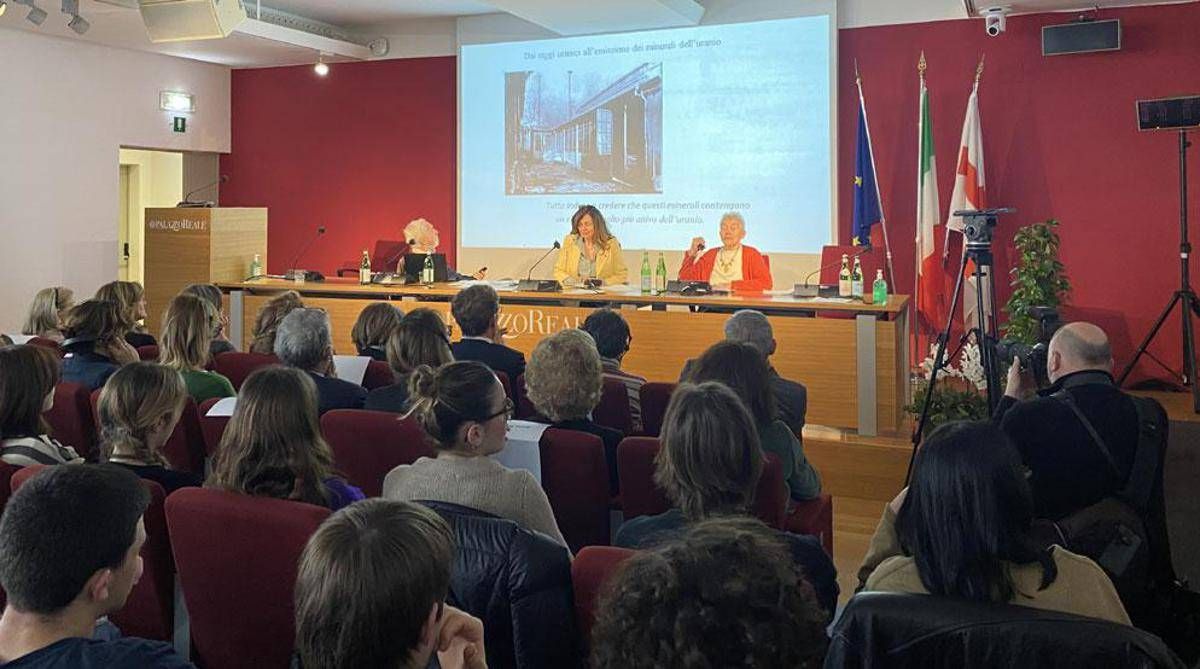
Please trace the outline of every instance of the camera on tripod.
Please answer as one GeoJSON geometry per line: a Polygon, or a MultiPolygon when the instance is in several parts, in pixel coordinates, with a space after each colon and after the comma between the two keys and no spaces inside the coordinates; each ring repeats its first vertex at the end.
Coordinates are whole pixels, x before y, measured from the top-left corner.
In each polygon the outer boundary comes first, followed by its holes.
{"type": "Polygon", "coordinates": [[[996,358],[1000,361],[1018,360],[1022,370],[1032,372],[1040,389],[1050,385],[1048,375],[1048,348],[1050,340],[1063,323],[1056,308],[1045,306],[1032,306],[1027,309],[1027,313],[1037,321],[1038,329],[1037,342],[1032,345],[1012,339],[1002,339],[995,344],[996,358]]]}
{"type": "MultiPolygon", "coordinates": [[[[955,212],[955,216],[963,216],[963,227],[962,231],[968,248],[990,247],[993,238],[993,233],[998,219],[993,215],[987,215],[992,212],[983,212],[955,212]]],[[[1007,210],[995,210],[1002,212],[1007,210]]]]}

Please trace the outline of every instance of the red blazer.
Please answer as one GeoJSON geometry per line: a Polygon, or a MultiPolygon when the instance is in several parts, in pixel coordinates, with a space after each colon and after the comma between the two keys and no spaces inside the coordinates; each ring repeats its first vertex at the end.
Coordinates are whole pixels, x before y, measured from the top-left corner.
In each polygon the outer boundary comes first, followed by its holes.
{"type": "MultiPolygon", "coordinates": [[[[742,262],[743,280],[733,282],[731,288],[735,291],[763,291],[772,289],[773,281],[768,267],[761,253],[752,247],[742,245],[742,262]]],[[[720,247],[708,249],[697,261],[685,254],[678,276],[680,280],[709,281],[712,274],[720,247]]]]}

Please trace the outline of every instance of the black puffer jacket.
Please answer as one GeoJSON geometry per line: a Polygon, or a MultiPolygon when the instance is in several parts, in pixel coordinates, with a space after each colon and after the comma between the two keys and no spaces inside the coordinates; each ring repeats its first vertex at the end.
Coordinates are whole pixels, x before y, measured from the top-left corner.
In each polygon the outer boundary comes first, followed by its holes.
{"type": "Polygon", "coordinates": [[[877,669],[987,667],[991,669],[1042,667],[1065,669],[1135,668],[1140,669],[1184,669],[1183,664],[1157,637],[1133,627],[1075,615],[1006,604],[985,604],[956,599],[900,593],[871,592],[854,595],[835,626],[824,669],[877,669]]]}
{"type": "Polygon", "coordinates": [[[440,514],[452,526],[456,544],[456,559],[452,570],[449,603],[481,619],[484,625],[487,662],[490,669],[521,668],[577,668],[581,662],[574,616],[569,554],[567,549],[543,535],[519,527],[515,522],[462,506],[438,502],[421,502],[440,514]]]}

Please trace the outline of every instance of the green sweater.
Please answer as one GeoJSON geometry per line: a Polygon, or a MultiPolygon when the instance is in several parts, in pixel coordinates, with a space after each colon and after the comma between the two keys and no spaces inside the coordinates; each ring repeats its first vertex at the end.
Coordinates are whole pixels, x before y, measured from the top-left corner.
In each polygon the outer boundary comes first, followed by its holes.
{"type": "Polygon", "coordinates": [[[200,370],[189,370],[181,373],[189,394],[198,404],[208,399],[230,397],[235,396],[236,393],[230,381],[222,375],[215,372],[200,370]]]}
{"type": "Polygon", "coordinates": [[[775,420],[770,425],[758,425],[761,446],[763,451],[774,454],[780,459],[785,480],[791,499],[804,500],[816,498],[821,493],[821,483],[819,475],[808,461],[803,452],[800,441],[787,425],[782,420],[775,420]]]}

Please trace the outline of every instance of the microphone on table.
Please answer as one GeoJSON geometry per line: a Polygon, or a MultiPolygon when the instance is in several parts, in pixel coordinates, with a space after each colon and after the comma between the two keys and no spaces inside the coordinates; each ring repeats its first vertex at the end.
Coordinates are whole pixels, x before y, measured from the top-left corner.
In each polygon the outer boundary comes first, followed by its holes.
{"type": "MultiPolygon", "coordinates": [[[[307,242],[295,256],[288,271],[288,278],[295,279],[297,272],[302,270],[296,269],[298,262],[301,258],[326,231],[326,226],[318,226],[316,230],[316,235],[307,242]]],[[[318,281],[324,278],[319,272],[308,272],[304,272],[307,281],[311,275],[313,281],[318,281]]]]}
{"type": "Polygon", "coordinates": [[[409,239],[405,241],[405,245],[399,249],[390,257],[386,259],[383,264],[386,267],[393,267],[401,257],[410,251],[415,243],[415,239],[409,239]]]}
{"type": "Polygon", "coordinates": [[[532,279],[532,275],[535,269],[554,251],[561,248],[561,243],[556,240],[551,248],[542,256],[534,264],[529,271],[526,279],[518,282],[518,291],[539,292],[556,292],[561,290],[561,286],[557,281],[551,280],[542,281],[532,279]]]}
{"type": "Polygon", "coordinates": [[[230,178],[228,175],[221,175],[216,181],[194,189],[186,194],[183,200],[175,206],[185,208],[209,208],[214,206],[214,202],[210,201],[193,201],[189,198],[194,194],[224,183],[228,182],[230,178]]]}
{"type": "MultiPolygon", "coordinates": [[[[809,281],[812,277],[827,269],[839,266],[842,262],[840,258],[835,261],[821,266],[806,275],[803,284],[794,284],[793,297],[817,297],[820,293],[820,286],[818,285],[815,290],[810,286],[809,281]]],[[[872,247],[866,246],[862,246],[859,250],[848,255],[847,259],[851,260],[871,251],[872,247]]]]}
{"type": "Polygon", "coordinates": [[[550,253],[561,248],[561,243],[556,240],[553,245],[531,268],[528,273],[527,280],[532,280],[532,274],[538,265],[547,258],[550,253]]]}

